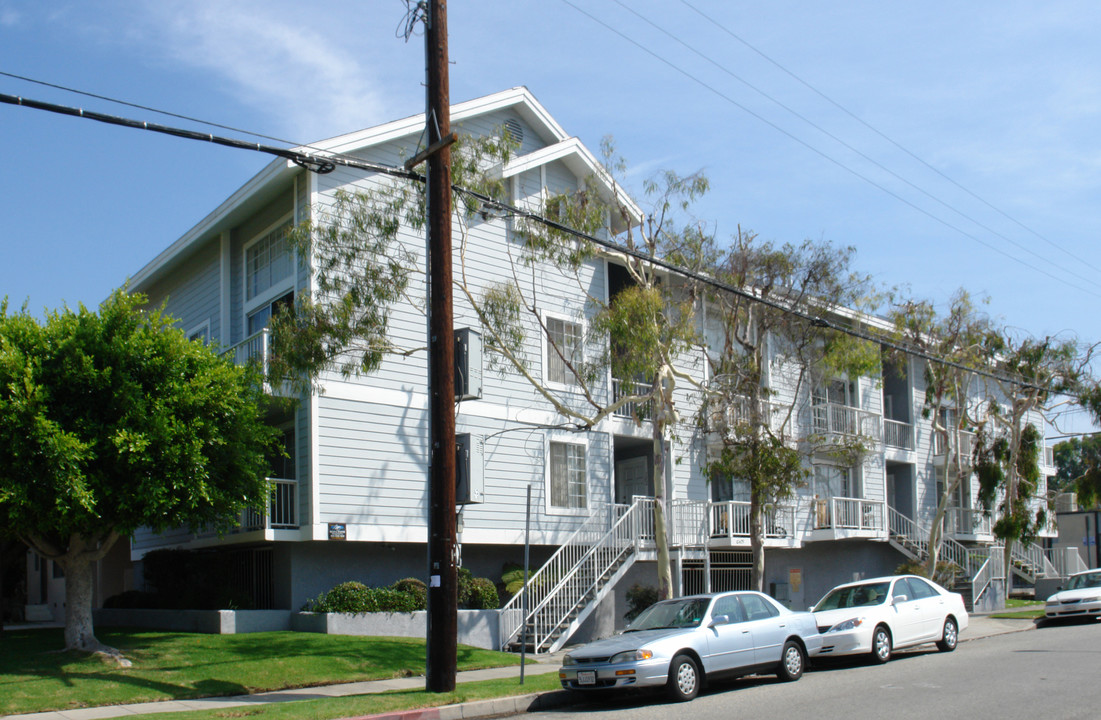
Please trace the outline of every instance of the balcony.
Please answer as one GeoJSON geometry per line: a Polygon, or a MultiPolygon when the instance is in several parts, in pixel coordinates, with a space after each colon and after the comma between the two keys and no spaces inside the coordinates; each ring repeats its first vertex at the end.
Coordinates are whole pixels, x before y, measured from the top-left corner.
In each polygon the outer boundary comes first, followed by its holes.
{"type": "Polygon", "coordinates": [[[880,438],[880,415],[853,407],[835,403],[820,403],[812,406],[812,417],[814,432],[818,434],[851,437],[861,437],[880,438]]]}
{"type": "MultiPolygon", "coordinates": [[[[953,433],[948,433],[946,442],[946,437],[944,433],[933,431],[933,445],[934,463],[939,467],[943,467],[947,454],[946,449],[951,448],[955,451],[953,433]]],[[[958,431],[959,445],[958,452],[952,453],[956,458],[956,462],[962,462],[965,467],[970,467],[974,441],[974,433],[966,431],[958,431]]]]}
{"type": "Polygon", "coordinates": [[[764,426],[770,425],[772,406],[766,399],[759,399],[758,413],[754,416],[750,398],[743,396],[735,396],[715,403],[712,407],[709,419],[710,428],[713,432],[722,433],[731,432],[732,436],[738,434],[733,429],[739,426],[750,426],[757,420],[764,426]]]}
{"type": "Polygon", "coordinates": [[[886,539],[885,505],[883,501],[868,500],[857,498],[831,497],[814,500],[814,530],[808,539],[817,540],[860,538],[886,539]]]}
{"type": "MultiPolygon", "coordinates": [[[[705,544],[712,548],[748,548],[750,544],[750,501],[712,501],[675,499],[670,503],[674,545],[700,548],[705,544]]],[[[765,547],[795,547],[799,544],[796,535],[796,515],[794,506],[780,506],[768,505],[764,511],[764,532],[763,543],[765,547]]]]}
{"type": "Polygon", "coordinates": [[[983,510],[954,506],[947,508],[944,520],[944,529],[947,536],[960,540],[982,542],[993,542],[992,518],[986,515],[983,510]]]}
{"type": "Polygon", "coordinates": [[[268,359],[270,355],[270,328],[264,328],[243,341],[229,348],[222,353],[226,356],[231,356],[235,364],[244,365],[257,360],[266,376],[268,368],[268,359]]]}
{"type": "Polygon", "coordinates": [[[297,480],[268,478],[271,488],[271,495],[268,513],[260,513],[253,509],[247,509],[242,513],[241,524],[241,531],[292,529],[298,529],[297,517],[298,495],[297,480]]]}
{"type": "MultiPolygon", "coordinates": [[[[632,396],[647,396],[652,393],[652,384],[618,379],[613,379],[613,403],[617,402],[622,398],[632,396]]],[[[643,401],[628,401],[614,411],[614,417],[636,420],[648,420],[652,418],[652,400],[643,401]]]]}
{"type": "Polygon", "coordinates": [[[885,445],[889,447],[905,450],[914,450],[915,445],[914,440],[914,426],[911,424],[889,419],[883,419],[883,440],[885,445]]]}

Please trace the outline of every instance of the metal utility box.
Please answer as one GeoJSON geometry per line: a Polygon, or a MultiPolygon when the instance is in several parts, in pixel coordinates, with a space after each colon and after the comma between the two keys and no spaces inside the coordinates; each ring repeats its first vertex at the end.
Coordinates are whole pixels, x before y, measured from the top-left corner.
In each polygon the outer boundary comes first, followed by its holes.
{"type": "Polygon", "coordinates": [[[456,435],[456,505],[476,504],[484,502],[484,477],[483,473],[484,453],[484,437],[465,433],[456,435]]]}
{"type": "Polygon", "coordinates": [[[481,399],[483,375],[482,362],[482,339],[480,333],[470,328],[460,328],[455,330],[455,349],[454,353],[455,363],[455,395],[457,401],[481,399]]]}

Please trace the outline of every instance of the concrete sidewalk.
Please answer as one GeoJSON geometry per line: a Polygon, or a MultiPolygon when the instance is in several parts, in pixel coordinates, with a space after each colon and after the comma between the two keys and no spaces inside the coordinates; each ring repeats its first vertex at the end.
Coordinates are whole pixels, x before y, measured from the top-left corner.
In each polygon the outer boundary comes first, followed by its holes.
{"type": "MultiPolygon", "coordinates": [[[[29,714],[4,716],[4,720],[98,720],[154,713],[221,709],[262,704],[379,693],[391,690],[424,689],[425,677],[415,677],[283,690],[228,697],[204,698],[94,707],[29,714]]],[[[371,717],[378,718],[433,720],[460,720],[492,717],[547,709],[571,702],[571,696],[562,690],[385,714],[371,717]]],[[[962,642],[1035,628],[1034,621],[1027,619],[1000,619],[980,614],[970,616],[969,627],[959,636],[962,642]]],[[[492,679],[519,678],[520,666],[459,672],[457,678],[458,683],[492,679]]],[[[564,652],[537,656],[538,663],[526,665],[525,674],[531,676],[557,672],[564,652]]]]}

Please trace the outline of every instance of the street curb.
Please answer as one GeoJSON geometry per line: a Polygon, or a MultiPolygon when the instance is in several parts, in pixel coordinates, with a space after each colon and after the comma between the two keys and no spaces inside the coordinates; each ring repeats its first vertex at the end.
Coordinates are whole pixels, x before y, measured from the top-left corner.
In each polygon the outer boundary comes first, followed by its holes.
{"type": "Polygon", "coordinates": [[[540,693],[482,700],[428,708],[423,708],[377,714],[347,717],[339,720],[466,720],[476,718],[491,718],[552,709],[571,704],[577,700],[569,693],[560,690],[540,693]]]}

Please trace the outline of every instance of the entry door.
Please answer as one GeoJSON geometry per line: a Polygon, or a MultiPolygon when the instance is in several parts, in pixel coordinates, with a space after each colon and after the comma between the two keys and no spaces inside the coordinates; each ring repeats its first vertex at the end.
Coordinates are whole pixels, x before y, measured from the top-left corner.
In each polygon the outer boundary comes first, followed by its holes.
{"type": "Polygon", "coordinates": [[[625,504],[630,504],[634,495],[652,496],[647,458],[643,456],[623,461],[616,464],[616,501],[625,504]]]}

